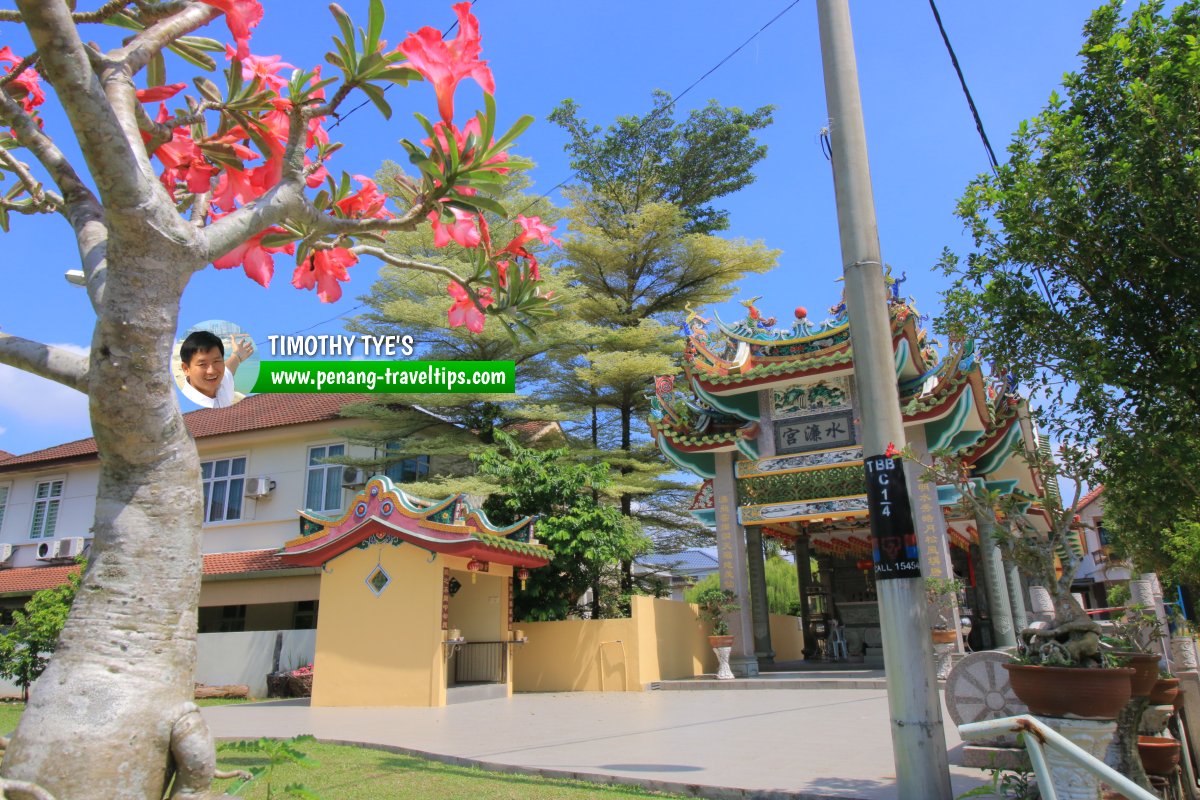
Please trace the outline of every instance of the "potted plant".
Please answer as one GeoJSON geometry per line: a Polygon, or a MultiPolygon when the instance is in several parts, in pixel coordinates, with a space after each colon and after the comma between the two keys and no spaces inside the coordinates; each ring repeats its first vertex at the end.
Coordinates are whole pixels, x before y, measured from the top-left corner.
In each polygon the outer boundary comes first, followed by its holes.
{"type": "Polygon", "coordinates": [[[1151,649],[1151,645],[1161,637],[1161,626],[1156,615],[1141,604],[1127,605],[1124,615],[1119,619],[1109,623],[1101,639],[1103,646],[1108,649],[1108,655],[1116,662],[1125,664],[1135,670],[1131,686],[1131,697],[1146,697],[1150,695],[1159,677],[1160,656],[1151,649]]]}
{"type": "Polygon", "coordinates": [[[722,680],[735,678],[729,667],[729,658],[734,638],[729,633],[729,627],[726,614],[740,610],[736,595],[730,590],[712,586],[701,591],[695,598],[701,620],[708,624],[711,634],[707,639],[718,659],[718,671],[716,677],[722,680]]]}
{"type": "Polygon", "coordinates": [[[947,578],[929,577],[925,582],[927,602],[936,611],[936,618],[932,624],[931,635],[935,644],[957,643],[957,634],[953,622],[955,609],[961,604],[961,595],[965,588],[965,584],[957,578],[947,578]]]}
{"type": "MultiPolygon", "coordinates": [[[[980,523],[981,536],[986,534],[1032,583],[1045,587],[1053,605],[1050,621],[1033,624],[1019,632],[1017,661],[1005,665],[1014,694],[1049,725],[1096,757],[1103,758],[1116,727],[1115,720],[1130,701],[1132,668],[1116,667],[1100,645],[1101,626],[1088,616],[1073,596],[1071,588],[1081,555],[1072,544],[1083,526],[1077,514],[1086,477],[1094,473],[1094,459],[1084,449],[1064,444],[1057,460],[1027,437],[1020,454],[1044,489],[1038,497],[1018,491],[991,488],[973,474],[969,466],[956,455],[936,453],[923,478],[958,489],[961,502],[980,523]],[[1058,490],[1059,478],[1065,477],[1076,486],[1071,503],[1064,502],[1058,490]]],[[[1075,786],[1069,796],[1101,798],[1098,780],[1084,770],[1063,769],[1055,772],[1055,786],[1075,786]]]]}

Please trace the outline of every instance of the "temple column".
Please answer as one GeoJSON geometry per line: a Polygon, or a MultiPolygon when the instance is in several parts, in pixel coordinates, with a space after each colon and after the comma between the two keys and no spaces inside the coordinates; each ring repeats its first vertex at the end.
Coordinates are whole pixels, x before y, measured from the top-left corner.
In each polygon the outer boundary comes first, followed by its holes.
{"type": "Polygon", "coordinates": [[[987,591],[992,633],[994,638],[994,648],[999,649],[1016,646],[1016,634],[1009,596],[1007,580],[1004,571],[1003,556],[994,538],[995,522],[994,517],[977,509],[975,513],[975,520],[978,531],[981,559],[987,591]]]}
{"type": "MultiPolygon", "coordinates": [[[[920,465],[906,460],[905,467],[913,505],[913,513],[919,544],[922,573],[925,578],[954,579],[954,574],[949,549],[949,540],[946,521],[939,502],[936,484],[920,480],[925,468],[920,465]]],[[[930,459],[923,425],[917,425],[904,430],[909,445],[918,460],[924,462],[930,459]]],[[[957,651],[963,652],[960,617],[956,600],[946,621],[958,634],[957,651]]],[[[930,620],[936,620],[937,616],[931,607],[930,620]]]]}
{"type": "Polygon", "coordinates": [[[1017,566],[1009,560],[1006,564],[1008,594],[1011,606],[1014,624],[1018,634],[1029,626],[1029,621],[1024,600],[1021,577],[1017,566]]]}
{"type": "Polygon", "coordinates": [[[816,653],[810,636],[811,628],[811,612],[809,606],[809,589],[811,585],[811,560],[808,535],[804,533],[795,539],[795,557],[800,598],[800,605],[801,623],[803,635],[803,654],[806,660],[816,653]]]}
{"type": "Polygon", "coordinates": [[[773,663],[774,654],[771,642],[769,619],[769,608],[765,570],[762,528],[758,526],[747,526],[745,530],[754,646],[759,665],[773,663]]]}
{"type": "Polygon", "coordinates": [[[715,474],[713,482],[720,587],[732,591],[737,597],[739,610],[730,614],[728,620],[731,634],[734,638],[730,661],[731,670],[739,677],[750,677],[758,674],[758,664],[754,644],[751,602],[748,584],[748,570],[745,533],[737,517],[735,479],[733,462],[734,454],[730,452],[716,452],[715,457],[715,474]]]}

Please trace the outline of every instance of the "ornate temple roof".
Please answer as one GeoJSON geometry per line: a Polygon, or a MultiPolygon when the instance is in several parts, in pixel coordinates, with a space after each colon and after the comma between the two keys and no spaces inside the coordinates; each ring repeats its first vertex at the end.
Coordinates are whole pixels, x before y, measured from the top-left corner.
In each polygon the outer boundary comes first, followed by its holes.
{"type": "Polygon", "coordinates": [[[385,476],[372,477],[341,515],[329,516],[304,511],[300,512],[301,536],[286,542],[280,555],[287,564],[314,566],[323,564],[353,547],[366,547],[370,542],[411,543],[428,551],[521,567],[539,567],[549,563],[552,553],[534,539],[534,519],[525,518],[510,526],[500,527],[490,522],[482,510],[476,509],[460,494],[436,502],[410,495],[397,487],[385,476]]]}

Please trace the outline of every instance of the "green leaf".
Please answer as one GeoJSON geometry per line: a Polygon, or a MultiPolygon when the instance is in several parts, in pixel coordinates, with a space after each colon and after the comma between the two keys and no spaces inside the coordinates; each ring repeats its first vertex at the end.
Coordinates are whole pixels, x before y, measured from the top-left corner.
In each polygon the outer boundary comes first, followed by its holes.
{"type": "Polygon", "coordinates": [[[147,65],[147,83],[148,87],[156,87],[165,84],[166,80],[166,70],[165,61],[161,50],[154,53],[151,57],[147,65]]]}
{"type": "Polygon", "coordinates": [[[359,86],[375,106],[383,115],[385,118],[390,120],[392,113],[392,109],[384,97],[384,91],[379,87],[373,84],[365,83],[359,86]]]}
{"type": "Polygon", "coordinates": [[[193,65],[206,71],[216,71],[217,67],[215,60],[210,57],[200,49],[177,41],[168,45],[169,50],[193,65]]]}
{"type": "Polygon", "coordinates": [[[529,115],[524,115],[518,119],[516,123],[501,137],[491,149],[491,153],[503,151],[516,140],[516,138],[528,128],[535,119],[529,115]]]}
{"type": "Polygon", "coordinates": [[[385,19],[385,8],[382,0],[371,0],[369,7],[367,41],[364,49],[369,53],[374,53],[377,49],[384,25],[385,19]]]}

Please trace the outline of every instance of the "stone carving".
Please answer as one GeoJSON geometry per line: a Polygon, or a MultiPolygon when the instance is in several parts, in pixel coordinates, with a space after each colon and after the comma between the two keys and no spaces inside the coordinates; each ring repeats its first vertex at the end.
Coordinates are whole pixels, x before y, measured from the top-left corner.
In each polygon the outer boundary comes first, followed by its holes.
{"type": "MultiPolygon", "coordinates": [[[[1047,764],[1051,773],[1054,790],[1059,800],[1101,800],[1102,796],[1098,778],[1056,749],[1049,747],[1044,750],[1047,764]]],[[[1102,761],[1116,728],[1115,721],[1040,717],[1041,722],[1096,758],[1102,761]]]]}
{"type": "Polygon", "coordinates": [[[854,447],[816,453],[800,454],[754,461],[742,461],[735,463],[736,473],[739,478],[794,470],[809,467],[822,466],[862,461],[863,457],[862,446],[854,447]]]}
{"type": "MultiPolygon", "coordinates": [[[[956,725],[996,719],[1028,713],[1028,709],[1012,692],[1007,671],[1002,664],[1013,662],[1013,656],[1003,651],[982,651],[967,654],[952,667],[947,678],[945,693],[946,704],[951,718],[956,725]]],[[[1005,736],[998,739],[977,743],[1008,746],[1015,745],[1015,736],[1005,736]]]]}
{"type": "Polygon", "coordinates": [[[774,389],[772,393],[773,419],[785,419],[805,416],[843,408],[847,408],[851,405],[850,395],[849,376],[822,379],[815,383],[795,385],[781,389],[774,389]]]}
{"type": "Polygon", "coordinates": [[[744,524],[769,520],[782,521],[805,516],[844,512],[867,512],[867,500],[865,495],[859,497],[838,499],[830,501],[804,502],[758,506],[750,506],[739,508],[740,521],[744,524]]]}

